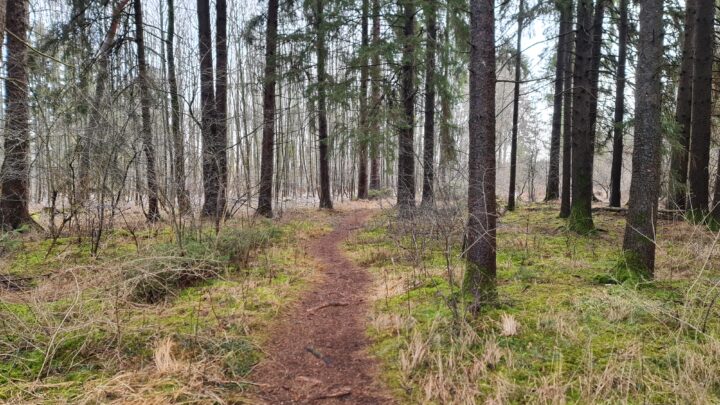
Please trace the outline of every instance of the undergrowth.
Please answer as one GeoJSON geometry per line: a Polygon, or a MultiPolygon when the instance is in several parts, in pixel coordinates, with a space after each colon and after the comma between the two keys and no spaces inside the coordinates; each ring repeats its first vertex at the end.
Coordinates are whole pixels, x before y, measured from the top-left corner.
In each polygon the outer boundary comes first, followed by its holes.
{"type": "Polygon", "coordinates": [[[0,264],[5,278],[14,280],[15,285],[4,284],[0,290],[0,402],[45,402],[102,403],[115,401],[144,403],[197,402],[225,403],[240,400],[246,387],[245,377],[262,356],[258,347],[267,325],[299,290],[312,272],[312,262],[305,254],[302,241],[327,231],[327,220],[320,213],[276,222],[229,223],[217,236],[209,229],[186,234],[180,248],[170,228],[156,228],[129,233],[119,230],[105,237],[101,256],[89,255],[87,243],[75,238],[59,238],[48,256],[49,241],[10,235],[0,241],[5,252],[0,264]]]}
{"type": "Polygon", "coordinates": [[[557,218],[557,206],[548,203],[524,207],[501,218],[498,233],[498,292],[500,303],[477,314],[469,314],[459,294],[464,265],[461,255],[463,222],[462,209],[443,208],[400,222],[390,213],[379,218],[351,241],[348,248],[356,261],[371,268],[376,279],[375,304],[369,333],[375,341],[373,351],[383,364],[385,378],[404,403],[715,403],[720,401],[720,324],[717,306],[720,258],[714,248],[718,236],[704,227],[681,222],[662,221],[659,225],[656,281],[622,282],[614,277],[614,269],[621,255],[623,217],[606,213],[595,216],[596,233],[584,237],[568,231],[564,221],[557,218]]]}

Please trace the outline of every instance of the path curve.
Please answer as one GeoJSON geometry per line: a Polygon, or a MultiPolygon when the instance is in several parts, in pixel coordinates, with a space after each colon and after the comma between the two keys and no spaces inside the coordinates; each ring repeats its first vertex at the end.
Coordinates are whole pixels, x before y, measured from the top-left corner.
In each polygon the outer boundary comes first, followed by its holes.
{"type": "Polygon", "coordinates": [[[265,349],[268,358],[256,368],[251,377],[258,387],[257,402],[269,404],[383,404],[392,403],[385,389],[378,381],[378,366],[368,353],[369,340],[365,334],[368,309],[367,294],[371,284],[371,277],[367,270],[353,264],[342,251],[340,246],[352,232],[362,227],[371,214],[371,210],[355,210],[342,213],[336,217],[336,223],[332,232],[311,242],[308,252],[322,268],[321,279],[304,294],[273,331],[265,349]]]}

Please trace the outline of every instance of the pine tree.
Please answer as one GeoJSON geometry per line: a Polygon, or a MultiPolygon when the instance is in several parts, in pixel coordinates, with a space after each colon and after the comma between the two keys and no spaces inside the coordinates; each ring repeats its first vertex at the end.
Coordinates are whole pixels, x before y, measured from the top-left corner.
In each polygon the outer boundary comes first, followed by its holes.
{"type": "Polygon", "coordinates": [[[494,12],[494,0],[472,0],[470,9],[471,13],[470,60],[470,95],[468,199],[467,251],[466,256],[467,263],[463,289],[472,295],[475,305],[496,301],[496,212],[495,189],[495,101],[496,71],[494,12]]]}

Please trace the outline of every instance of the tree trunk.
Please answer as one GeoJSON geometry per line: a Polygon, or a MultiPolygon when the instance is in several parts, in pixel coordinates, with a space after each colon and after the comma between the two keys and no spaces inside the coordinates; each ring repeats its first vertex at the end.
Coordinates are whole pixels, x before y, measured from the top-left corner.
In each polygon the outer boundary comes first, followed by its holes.
{"type": "Polygon", "coordinates": [[[631,270],[636,271],[649,278],[653,277],[655,257],[655,229],[657,218],[662,139],[661,114],[661,101],[662,95],[661,80],[663,57],[663,4],[662,0],[643,0],[639,16],[640,30],[638,49],[638,66],[644,67],[637,71],[636,86],[635,123],[630,202],[623,244],[627,264],[631,270]]]}
{"type": "Polygon", "coordinates": [[[415,90],[414,42],[415,30],[415,0],[400,0],[404,16],[402,65],[401,78],[401,94],[403,109],[403,116],[400,124],[398,152],[398,183],[397,204],[402,214],[407,214],[415,205],[415,172],[414,141],[414,130],[415,122],[414,118],[415,90]]]}
{"type": "Polygon", "coordinates": [[[425,69],[425,105],[423,165],[423,180],[422,205],[427,206],[432,206],[434,199],[434,188],[435,122],[435,80],[436,58],[437,36],[437,5],[432,1],[427,3],[426,8],[426,25],[427,35],[425,69]]]}
{"type": "Polygon", "coordinates": [[[204,200],[202,211],[203,216],[216,216],[217,208],[219,181],[218,165],[215,158],[216,138],[216,107],[214,85],[214,73],[212,55],[212,40],[211,36],[209,0],[197,0],[200,63],[200,83],[202,112],[201,121],[202,153],[202,169],[204,200]]]}
{"type": "Polygon", "coordinates": [[[158,200],[158,188],[155,164],[155,151],[152,133],[151,110],[151,105],[152,101],[150,92],[151,86],[145,53],[144,32],[143,21],[142,4],[141,0],[134,0],[135,15],[136,37],[138,60],[138,67],[140,92],[142,127],[142,136],[143,150],[146,157],[146,170],[148,193],[148,205],[147,220],[154,223],[160,219],[158,200]]]}
{"type": "Polygon", "coordinates": [[[381,135],[380,131],[381,123],[381,115],[380,113],[382,105],[380,53],[378,48],[380,45],[380,15],[381,9],[379,0],[373,0],[373,7],[372,11],[373,15],[372,40],[373,47],[372,66],[371,73],[372,77],[371,81],[372,105],[370,117],[371,125],[370,156],[371,165],[370,170],[370,190],[380,190],[380,174],[379,145],[381,141],[381,135]]]}
{"type": "Polygon", "coordinates": [[[689,156],[688,193],[688,204],[687,209],[697,213],[697,219],[701,219],[703,214],[708,211],[709,189],[709,155],[711,132],[712,80],[712,62],[714,37],[713,33],[714,13],[714,2],[710,0],[697,0],[694,40],[694,69],[692,91],[692,114],[691,139],[689,156]]]}
{"type": "Polygon", "coordinates": [[[495,164],[495,88],[496,84],[494,10],[494,0],[471,1],[470,65],[469,136],[468,210],[467,247],[466,259],[467,264],[463,287],[465,291],[471,294],[476,305],[496,301],[496,237],[495,164]]]}
{"type": "Polygon", "coordinates": [[[696,14],[696,0],[686,0],[681,64],[678,85],[675,116],[679,129],[676,139],[671,144],[671,155],[669,189],[669,193],[666,208],[686,210],[686,198],[688,177],[688,154],[690,145],[693,81],[694,59],[694,41],[696,14]]]}
{"type": "Polygon", "coordinates": [[[29,179],[30,170],[29,157],[30,147],[28,81],[28,47],[26,46],[29,21],[29,8],[26,0],[9,1],[6,10],[6,29],[9,33],[7,41],[7,73],[5,93],[6,99],[4,151],[5,155],[0,173],[0,223],[3,228],[16,229],[32,221],[29,212],[29,179]]]}
{"type": "Polygon", "coordinates": [[[603,27],[605,8],[607,0],[597,0],[595,4],[595,8],[593,16],[592,37],[592,65],[591,70],[592,74],[591,97],[590,120],[593,144],[593,157],[594,155],[594,145],[598,111],[599,78],[602,53],[602,43],[603,27]]]}
{"type": "Polygon", "coordinates": [[[276,98],[275,94],[276,80],[276,52],[278,20],[278,0],[268,0],[268,6],[266,36],[265,63],[263,85],[263,128],[261,162],[259,194],[257,214],[272,218],[272,191],[275,126],[275,112],[276,98]]]}
{"type": "Polygon", "coordinates": [[[587,233],[594,229],[591,208],[593,193],[592,180],[594,145],[594,139],[593,126],[591,120],[593,74],[592,69],[592,44],[590,35],[592,20],[592,0],[579,0],[577,8],[577,26],[575,40],[575,56],[573,76],[572,152],[572,201],[569,222],[570,229],[580,233],[587,233]]]}
{"type": "Polygon", "coordinates": [[[217,184],[215,205],[213,214],[218,219],[224,215],[227,203],[228,178],[227,139],[227,85],[228,81],[227,68],[228,63],[227,48],[227,5],[226,0],[216,0],[216,53],[215,104],[216,122],[213,145],[213,161],[216,166],[214,170],[218,179],[217,184]]]}
{"type": "Polygon", "coordinates": [[[559,198],[560,154],[560,149],[562,125],[562,112],[564,84],[564,77],[566,69],[567,37],[571,29],[570,6],[563,3],[557,3],[560,13],[560,20],[556,66],[554,89],[554,96],[549,164],[549,168],[547,182],[545,198],[546,201],[551,201],[559,198]]]}
{"type": "Polygon", "coordinates": [[[613,149],[611,171],[611,181],[610,200],[609,205],[612,207],[620,207],[621,203],[621,188],[623,156],[624,116],[625,105],[624,101],[625,75],[625,70],[627,50],[628,23],[627,4],[627,0],[620,0],[619,6],[618,45],[618,60],[616,76],[616,92],[614,118],[613,141],[613,149]]]}
{"type": "Polygon", "coordinates": [[[320,208],[332,209],[332,202],[329,167],[329,143],[326,104],[326,71],[325,67],[327,58],[327,52],[325,42],[325,33],[323,7],[323,0],[316,0],[315,30],[316,38],[317,68],[317,87],[318,109],[318,130],[319,152],[320,194],[320,208]]]}
{"type": "Polygon", "coordinates": [[[509,188],[508,197],[507,210],[512,212],[515,208],[515,195],[516,181],[517,159],[517,144],[518,130],[519,108],[521,69],[521,53],[522,51],[521,44],[523,25],[523,0],[520,0],[517,19],[518,26],[517,31],[516,51],[515,58],[515,81],[513,101],[512,131],[511,140],[510,163],[509,188]]]}
{"type": "Polygon", "coordinates": [[[358,182],[357,195],[358,199],[368,199],[368,147],[369,143],[368,118],[368,101],[367,94],[369,70],[367,53],[369,42],[369,35],[368,31],[369,21],[369,0],[362,0],[362,18],[361,37],[362,44],[361,49],[362,59],[361,57],[360,98],[360,116],[359,141],[357,142],[359,150],[358,157],[359,162],[358,167],[358,182]]]}
{"type": "Polygon", "coordinates": [[[172,126],[171,128],[173,140],[174,164],[174,181],[175,191],[178,207],[181,214],[189,213],[191,208],[189,194],[185,186],[185,168],[184,137],[182,131],[182,111],[179,96],[175,65],[174,48],[174,43],[175,33],[174,29],[175,21],[175,11],[174,0],[168,0],[168,36],[167,41],[168,75],[170,98],[172,113],[172,126]]]}
{"type": "Polygon", "coordinates": [[[574,33],[572,29],[573,17],[573,3],[571,2],[565,6],[569,8],[567,16],[570,30],[566,39],[566,59],[565,64],[566,68],[564,74],[564,89],[565,87],[563,106],[563,139],[562,176],[560,218],[568,218],[571,210],[571,193],[572,149],[572,140],[573,88],[573,67],[574,33]]]}

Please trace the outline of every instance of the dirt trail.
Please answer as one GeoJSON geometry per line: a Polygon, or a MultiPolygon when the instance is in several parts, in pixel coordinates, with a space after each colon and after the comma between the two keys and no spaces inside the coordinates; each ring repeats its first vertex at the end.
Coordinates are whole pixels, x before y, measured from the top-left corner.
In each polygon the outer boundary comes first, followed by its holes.
{"type": "Polygon", "coordinates": [[[361,227],[370,215],[371,210],[355,210],[339,215],[333,231],[311,242],[308,253],[317,260],[323,271],[321,278],[298,302],[279,323],[265,349],[268,358],[258,366],[251,377],[258,385],[256,402],[271,404],[336,404],[384,404],[392,402],[385,389],[378,383],[376,363],[366,353],[369,342],[365,334],[368,305],[366,294],[371,282],[370,276],[365,269],[355,266],[343,253],[340,246],[352,232],[361,227]]]}

